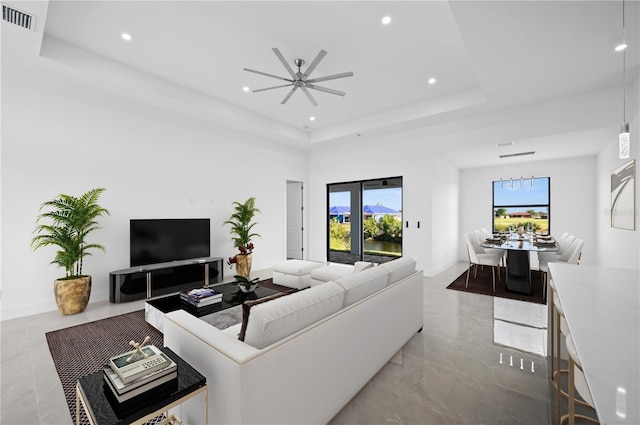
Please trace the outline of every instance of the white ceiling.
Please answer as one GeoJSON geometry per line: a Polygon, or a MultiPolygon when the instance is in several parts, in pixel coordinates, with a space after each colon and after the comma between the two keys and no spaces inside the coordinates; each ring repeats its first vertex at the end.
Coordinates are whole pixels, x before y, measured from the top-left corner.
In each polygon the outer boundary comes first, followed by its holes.
{"type": "MultiPolygon", "coordinates": [[[[605,90],[621,85],[622,54],[612,51],[622,38],[622,1],[294,1],[51,1],[39,21],[43,35],[40,56],[76,68],[72,78],[117,98],[148,105],[201,122],[206,122],[305,149],[401,131],[424,129],[483,114],[506,116],[503,112],[605,90]],[[311,77],[354,71],[354,77],[325,81],[320,85],[348,93],[343,97],[311,90],[320,106],[314,107],[300,91],[284,105],[279,104],[290,89],[283,88],[257,93],[243,93],[243,85],[255,90],[284,83],[275,79],[243,71],[244,67],[286,77],[287,73],[272,51],[276,46],[293,68],[293,59],[302,58],[309,64],[322,48],[328,52],[311,77]],[[381,25],[383,15],[393,18],[389,26],[381,25]],[[122,32],[131,33],[132,41],[121,40],[122,32]],[[431,76],[438,80],[434,86],[426,82],[431,76]]],[[[559,130],[562,147],[543,138],[545,131],[531,131],[514,149],[593,155],[609,140],[607,134],[614,123],[583,126],[601,135],[598,142],[586,143],[583,130],[559,130]]],[[[452,144],[452,150],[442,149],[442,154],[462,169],[495,161],[496,152],[485,149],[501,139],[484,124],[464,147],[452,144]]],[[[626,0],[627,79],[638,79],[639,1],[626,0]]],[[[28,11],[30,2],[18,2],[15,6],[28,11]]]]}

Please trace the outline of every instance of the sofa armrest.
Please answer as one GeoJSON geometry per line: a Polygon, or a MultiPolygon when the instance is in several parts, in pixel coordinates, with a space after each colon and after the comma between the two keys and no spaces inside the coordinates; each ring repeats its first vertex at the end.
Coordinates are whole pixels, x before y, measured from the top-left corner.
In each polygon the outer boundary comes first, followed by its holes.
{"type": "Polygon", "coordinates": [[[179,310],[167,314],[164,319],[173,323],[183,331],[191,334],[213,349],[219,352],[231,360],[239,364],[246,363],[261,351],[239,340],[234,336],[224,332],[197,318],[183,310],[179,310]]]}

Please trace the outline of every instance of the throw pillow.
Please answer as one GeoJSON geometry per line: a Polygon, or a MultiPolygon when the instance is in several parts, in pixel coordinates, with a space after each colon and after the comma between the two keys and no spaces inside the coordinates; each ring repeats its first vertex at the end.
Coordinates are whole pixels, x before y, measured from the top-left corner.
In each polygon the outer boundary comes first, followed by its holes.
{"type": "Polygon", "coordinates": [[[244,341],[247,326],[250,314],[250,311],[253,306],[290,294],[297,291],[294,289],[286,291],[262,298],[256,300],[246,301],[242,304],[242,323],[240,332],[237,338],[241,341],[244,341]]]}
{"type": "Polygon", "coordinates": [[[357,273],[370,268],[374,267],[374,263],[362,261],[356,261],[354,264],[354,273],[357,273]]]}

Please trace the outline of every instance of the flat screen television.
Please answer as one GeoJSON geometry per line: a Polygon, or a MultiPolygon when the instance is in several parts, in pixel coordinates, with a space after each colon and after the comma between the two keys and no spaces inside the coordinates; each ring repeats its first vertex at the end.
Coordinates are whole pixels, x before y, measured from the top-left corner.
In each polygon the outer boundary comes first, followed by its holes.
{"type": "Polygon", "coordinates": [[[210,256],[210,219],[130,219],[130,267],[210,256]]]}

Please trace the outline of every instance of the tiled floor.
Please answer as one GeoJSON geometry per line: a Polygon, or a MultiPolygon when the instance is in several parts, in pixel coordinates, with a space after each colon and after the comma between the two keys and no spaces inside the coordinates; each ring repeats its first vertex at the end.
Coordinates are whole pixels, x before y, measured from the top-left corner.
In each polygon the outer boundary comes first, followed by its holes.
{"type": "MultiPolygon", "coordinates": [[[[465,269],[467,263],[459,263],[437,277],[425,279],[424,327],[333,419],[332,424],[550,424],[554,396],[550,396],[546,359],[538,354],[545,351],[546,309],[526,303],[495,300],[491,297],[446,290],[446,286],[465,269]]],[[[65,317],[53,312],[1,322],[1,404],[0,421],[3,425],[22,424],[70,424],[71,420],[44,336],[46,332],[143,308],[142,301],[117,305],[102,302],[89,305],[87,311],[78,315],[65,317]]]]}

